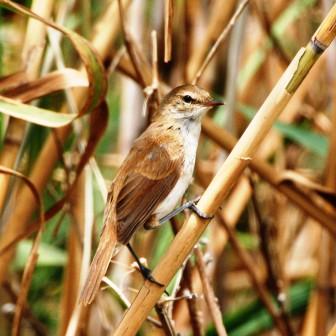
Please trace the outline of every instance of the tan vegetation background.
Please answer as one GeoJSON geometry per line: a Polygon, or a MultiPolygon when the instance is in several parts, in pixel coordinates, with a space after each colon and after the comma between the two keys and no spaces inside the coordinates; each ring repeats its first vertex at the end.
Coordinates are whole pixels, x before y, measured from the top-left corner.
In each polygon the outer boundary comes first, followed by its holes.
{"type": "MultiPolygon", "coordinates": [[[[336,35],[336,8],[331,0],[244,0],[131,0],[48,0],[14,1],[0,0],[0,11],[0,335],[113,335],[116,330],[122,334],[124,312],[142,287],[139,297],[124,321],[134,335],[140,325],[139,335],[300,335],[307,336],[334,335],[335,309],[336,163],[336,52],[334,42],[321,56],[316,46],[327,47],[336,35]],[[221,206],[207,227],[192,216],[175,240],[176,244],[189,246],[193,250],[167,288],[169,297],[150,287],[148,297],[162,296],[160,300],[140,299],[145,291],[142,278],[126,248],[121,250],[112,262],[99,294],[91,307],[84,308],[77,305],[78,296],[99,238],[107,188],[134,140],[148,124],[148,115],[156,106],[156,94],[162,95],[170,88],[188,82],[195,82],[227,103],[205,117],[193,182],[185,196],[188,200],[202,194],[221,167],[217,186],[210,186],[200,204],[203,208],[216,210],[218,201],[221,206]],[[225,181],[224,161],[229,168],[226,176],[234,176],[234,166],[226,158],[259,108],[270,116],[269,127],[280,112],[280,116],[268,133],[266,117],[252,124],[252,130],[235,152],[240,154],[236,177],[225,181]],[[284,79],[293,79],[285,91],[276,83],[291,63],[284,79]],[[142,324],[147,315],[139,310],[142,304],[151,313],[142,324]],[[303,59],[298,72],[291,64],[303,59]],[[193,223],[195,227],[194,235],[185,235],[193,223]],[[300,73],[305,73],[313,67],[301,84],[300,73]],[[203,235],[193,249],[197,235],[203,235]],[[271,97],[262,105],[274,87],[271,97]],[[233,188],[221,188],[226,183],[233,188]],[[315,33],[324,18],[323,26],[315,33]]],[[[158,280],[176,273],[180,258],[171,251],[164,257],[176,234],[190,214],[186,212],[157,230],[137,233],[132,245],[148,266],[155,269],[158,280]]]]}

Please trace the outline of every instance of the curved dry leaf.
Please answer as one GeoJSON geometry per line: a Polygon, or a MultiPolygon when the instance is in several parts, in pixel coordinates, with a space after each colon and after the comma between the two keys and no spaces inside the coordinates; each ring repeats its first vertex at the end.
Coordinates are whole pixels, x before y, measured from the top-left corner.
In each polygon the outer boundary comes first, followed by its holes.
{"type": "Polygon", "coordinates": [[[89,83],[85,75],[81,72],[74,69],[68,68],[63,68],[65,69],[55,71],[50,73],[39,79],[23,83],[11,89],[3,91],[2,94],[7,97],[18,100],[22,102],[28,102],[35,99],[42,97],[54,92],[70,88],[79,87],[88,87],[89,83]]]}
{"type": "MultiPolygon", "coordinates": [[[[79,117],[86,113],[90,113],[101,102],[105,95],[107,86],[107,80],[104,72],[104,68],[97,54],[93,49],[87,40],[73,31],[44,18],[43,18],[21,5],[15,3],[9,0],[0,0],[0,4],[11,10],[23,15],[33,18],[62,33],[68,38],[78,53],[85,68],[89,84],[86,99],[78,114],[74,117],[79,117]]],[[[63,126],[64,124],[68,124],[75,118],[73,117],[68,119],[61,117],[62,123],[56,116],[51,119],[59,121],[54,124],[48,120],[42,120],[42,117],[37,115],[32,115],[30,119],[24,118],[24,112],[23,107],[18,109],[16,105],[15,111],[16,117],[33,122],[37,119],[41,125],[56,127],[63,126]]],[[[57,115],[59,114],[52,111],[48,111],[49,113],[43,115],[47,118],[51,114],[57,115]]],[[[11,109],[12,105],[7,105],[7,110],[11,109]]],[[[31,113],[35,111],[28,111],[31,113]]]]}
{"type": "Polygon", "coordinates": [[[334,207],[336,208],[336,192],[329,188],[318,183],[314,182],[310,180],[304,176],[294,171],[286,170],[282,172],[278,180],[278,184],[294,184],[300,187],[306,188],[306,189],[317,194],[328,202],[334,207]]]}
{"type": "Polygon", "coordinates": [[[27,262],[24,270],[19,293],[17,301],[12,330],[12,335],[19,335],[21,319],[25,304],[28,291],[31,283],[32,275],[36,265],[38,257],[38,250],[45,222],[44,217],[43,203],[41,199],[40,195],[34,184],[24,175],[16,171],[0,165],[0,173],[10,175],[22,179],[31,191],[37,203],[39,210],[39,228],[32,247],[30,255],[27,262]]]}
{"type": "Polygon", "coordinates": [[[26,72],[23,70],[17,72],[0,78],[0,91],[7,89],[7,90],[10,89],[17,87],[18,85],[22,85],[28,81],[28,78],[26,72]]]}
{"type": "Polygon", "coordinates": [[[12,99],[0,96],[0,112],[1,112],[10,116],[31,122],[37,124],[44,126],[51,127],[59,127],[64,126],[72,122],[78,115],[74,114],[56,113],[52,111],[31,105],[24,104],[12,99]]]}
{"type": "Polygon", "coordinates": [[[0,249],[0,256],[1,256],[6,253],[11,249],[17,245],[20,241],[26,238],[27,238],[34,233],[39,229],[39,227],[38,223],[33,223],[33,224],[29,226],[21,233],[17,234],[17,235],[14,239],[10,241],[0,249]]]}

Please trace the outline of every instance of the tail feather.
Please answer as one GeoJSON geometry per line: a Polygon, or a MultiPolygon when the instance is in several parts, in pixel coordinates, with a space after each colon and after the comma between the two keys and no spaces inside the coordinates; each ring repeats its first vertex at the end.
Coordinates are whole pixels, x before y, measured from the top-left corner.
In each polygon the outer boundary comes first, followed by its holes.
{"type": "Polygon", "coordinates": [[[90,267],[88,276],[84,286],[81,293],[79,302],[85,305],[87,305],[91,303],[95,297],[99,289],[102,279],[106,273],[110,262],[113,256],[117,243],[116,237],[111,225],[105,225],[103,230],[97,250],[93,260],[90,267]]]}

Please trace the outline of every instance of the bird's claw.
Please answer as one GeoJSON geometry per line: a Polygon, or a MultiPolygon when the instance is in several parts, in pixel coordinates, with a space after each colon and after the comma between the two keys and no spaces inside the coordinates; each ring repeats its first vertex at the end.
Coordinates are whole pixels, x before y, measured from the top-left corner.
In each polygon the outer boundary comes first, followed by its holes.
{"type": "Polygon", "coordinates": [[[213,219],[214,217],[214,215],[209,215],[204,212],[198,208],[196,204],[199,200],[201,198],[200,196],[190,202],[190,204],[188,208],[191,210],[199,217],[206,220],[209,219],[213,219]]]}
{"type": "Polygon", "coordinates": [[[143,265],[142,264],[140,270],[144,278],[149,281],[159,286],[160,287],[164,287],[164,285],[156,280],[152,275],[151,272],[151,270],[143,265]]]}

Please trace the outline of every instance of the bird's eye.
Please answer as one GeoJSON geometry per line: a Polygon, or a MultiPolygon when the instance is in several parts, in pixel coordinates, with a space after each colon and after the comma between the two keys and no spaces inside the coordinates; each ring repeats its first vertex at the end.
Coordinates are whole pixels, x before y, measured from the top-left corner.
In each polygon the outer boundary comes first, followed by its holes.
{"type": "Polygon", "coordinates": [[[183,101],[186,103],[190,103],[194,100],[193,99],[190,95],[187,95],[183,96],[183,101]]]}

